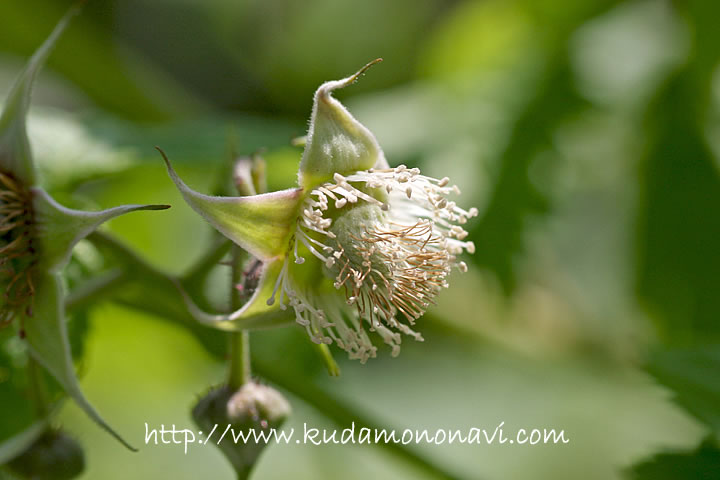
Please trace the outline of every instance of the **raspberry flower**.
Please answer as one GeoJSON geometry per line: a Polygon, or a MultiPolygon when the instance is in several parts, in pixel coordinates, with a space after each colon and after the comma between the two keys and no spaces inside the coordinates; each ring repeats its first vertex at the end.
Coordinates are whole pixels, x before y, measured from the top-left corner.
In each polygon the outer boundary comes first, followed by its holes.
{"type": "Polygon", "coordinates": [[[27,66],[10,91],[0,119],[0,327],[14,326],[25,341],[32,359],[46,369],[89,416],[121,441],[128,446],[103,420],[81,392],[72,361],[66,326],[61,271],[68,261],[74,245],[104,222],[124,213],[139,210],[155,210],[169,207],[154,205],[128,205],[97,212],[88,212],[69,209],[59,204],[37,184],[37,177],[26,130],[26,121],[34,78],[70,19],[77,11],[77,6],[65,16],[45,42],[30,59],[27,66]]]}
{"type": "Polygon", "coordinates": [[[464,252],[474,253],[474,247],[462,225],[479,212],[474,208],[465,211],[449,197],[461,193],[447,178],[437,179],[423,175],[418,168],[390,167],[374,135],[354,118],[330,93],[355,82],[377,59],[350,77],[325,83],[316,91],[309,129],[299,169],[298,187],[278,192],[244,197],[212,197],[195,192],[182,182],[168,162],[168,171],[187,203],[223,234],[264,262],[264,272],[255,294],[243,308],[229,315],[210,315],[201,311],[188,299],[189,308],[198,320],[228,330],[261,327],[293,320],[305,328],[311,340],[319,344],[335,344],[363,363],[377,352],[367,332],[376,332],[398,355],[403,334],[423,340],[413,327],[441,290],[448,287],[448,277],[453,267],[465,272],[467,266],[458,256],[464,252]]]}

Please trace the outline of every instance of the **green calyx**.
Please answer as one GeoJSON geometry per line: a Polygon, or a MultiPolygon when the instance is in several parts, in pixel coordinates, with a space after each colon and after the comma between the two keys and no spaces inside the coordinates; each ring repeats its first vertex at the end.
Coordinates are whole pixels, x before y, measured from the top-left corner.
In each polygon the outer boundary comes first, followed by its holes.
{"type": "Polygon", "coordinates": [[[281,393],[269,386],[251,382],[245,384],[236,391],[226,386],[214,389],[200,399],[191,411],[195,423],[204,431],[211,431],[216,425],[229,426],[233,432],[223,441],[219,443],[218,447],[234,468],[239,478],[247,478],[268,442],[256,441],[251,431],[258,433],[280,428],[291,412],[290,405],[281,393]],[[241,434],[248,440],[243,442],[235,442],[232,437],[241,438],[241,434]]]}
{"type": "Polygon", "coordinates": [[[378,59],[368,64],[356,73],[342,80],[326,82],[319,87],[315,94],[309,129],[299,171],[299,183],[304,189],[309,190],[318,185],[332,180],[335,173],[346,175],[361,170],[366,170],[370,168],[388,166],[383,153],[373,134],[368,129],[355,119],[343,105],[331,95],[333,91],[353,84],[367,69],[382,60],[378,59]]]}

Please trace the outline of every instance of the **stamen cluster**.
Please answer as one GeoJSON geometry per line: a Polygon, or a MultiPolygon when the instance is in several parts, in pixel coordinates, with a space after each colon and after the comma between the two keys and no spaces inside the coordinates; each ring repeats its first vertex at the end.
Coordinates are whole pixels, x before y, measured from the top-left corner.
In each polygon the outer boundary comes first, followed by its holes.
{"type": "Polygon", "coordinates": [[[272,297],[267,303],[273,303],[278,292],[281,308],[285,308],[285,299],[295,312],[297,322],[305,326],[314,342],[321,343],[335,343],[363,362],[376,355],[376,349],[368,338],[365,327],[377,332],[392,349],[394,356],[400,352],[401,332],[422,341],[422,337],[410,328],[434,301],[434,297],[448,285],[447,278],[453,266],[464,272],[468,266],[455,257],[464,251],[474,253],[474,243],[465,240],[467,232],[460,226],[477,213],[477,209],[463,210],[447,198],[448,194],[460,194],[457,186],[450,186],[447,177],[440,180],[421,175],[419,169],[401,167],[361,171],[346,177],[335,173],[334,183],[326,183],[312,190],[303,204],[291,246],[296,264],[303,264],[305,260],[297,249],[303,247],[323,262],[325,274],[334,279],[333,286],[344,293],[344,301],[336,301],[337,295],[324,295],[311,288],[301,288],[288,272],[292,268],[286,260],[272,297]]]}

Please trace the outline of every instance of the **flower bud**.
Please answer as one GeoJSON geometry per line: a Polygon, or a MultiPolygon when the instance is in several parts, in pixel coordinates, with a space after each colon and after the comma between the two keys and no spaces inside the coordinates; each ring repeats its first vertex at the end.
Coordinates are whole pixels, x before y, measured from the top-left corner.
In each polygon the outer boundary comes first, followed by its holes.
{"type": "Polygon", "coordinates": [[[79,444],[65,433],[54,430],[48,430],[42,435],[23,453],[9,462],[8,467],[11,472],[24,479],[61,480],[69,480],[77,477],[83,472],[85,464],[83,451],[79,444]]]}
{"type": "Polygon", "coordinates": [[[234,392],[226,386],[217,387],[200,399],[193,409],[192,414],[197,425],[206,432],[210,432],[217,424],[217,429],[223,431],[230,425],[228,433],[218,446],[241,478],[248,475],[268,442],[262,440],[261,434],[269,441],[273,438],[270,434],[270,429],[279,429],[291,411],[290,405],[281,393],[271,387],[253,382],[249,382],[234,392]],[[243,437],[246,441],[234,441],[243,437]]]}

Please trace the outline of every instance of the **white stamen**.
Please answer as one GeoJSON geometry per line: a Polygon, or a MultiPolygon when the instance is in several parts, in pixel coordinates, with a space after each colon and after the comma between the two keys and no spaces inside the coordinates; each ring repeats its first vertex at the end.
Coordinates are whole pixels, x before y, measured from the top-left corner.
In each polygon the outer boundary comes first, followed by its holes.
{"type": "Polygon", "coordinates": [[[433,302],[438,292],[447,287],[447,278],[453,266],[464,272],[468,265],[455,257],[464,251],[475,252],[474,243],[464,240],[469,234],[460,226],[479,213],[475,207],[465,211],[446,198],[449,194],[460,192],[456,186],[450,186],[448,177],[439,180],[421,175],[419,169],[409,169],[402,165],[395,168],[377,169],[356,172],[347,176],[336,173],[333,177],[334,183],[326,183],[311,191],[302,207],[295,234],[294,254],[298,264],[297,244],[301,243],[335,275],[334,286],[345,293],[345,303],[353,308],[337,304],[326,295],[315,298],[293,284],[285,264],[270,301],[274,301],[277,290],[281,299],[287,298],[296,315],[296,320],[306,328],[310,337],[318,343],[334,342],[349,353],[350,357],[365,361],[377,352],[367,336],[366,328],[378,332],[396,355],[400,350],[400,332],[421,341],[422,337],[410,327],[433,302]],[[329,199],[333,200],[335,208],[340,210],[348,204],[365,203],[377,206],[384,212],[382,220],[375,224],[349,226],[351,241],[339,245],[336,235],[330,231],[333,220],[325,215],[329,199]],[[367,192],[382,188],[388,194],[384,203],[367,192]],[[334,321],[326,321],[326,311],[334,321]],[[316,240],[320,234],[327,240],[316,240]]]}

